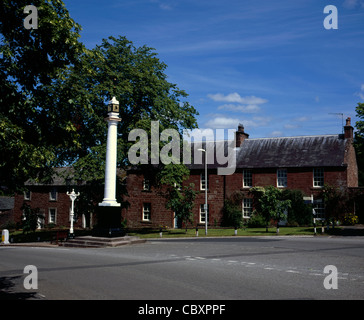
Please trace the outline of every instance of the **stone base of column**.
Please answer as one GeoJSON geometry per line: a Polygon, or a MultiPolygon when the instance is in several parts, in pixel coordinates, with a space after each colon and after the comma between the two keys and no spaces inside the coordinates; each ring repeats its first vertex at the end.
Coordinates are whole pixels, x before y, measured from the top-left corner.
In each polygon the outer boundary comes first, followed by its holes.
{"type": "Polygon", "coordinates": [[[92,229],[92,236],[99,237],[120,237],[125,236],[126,230],[122,228],[121,221],[121,207],[105,206],[98,206],[96,212],[97,222],[96,226],[92,229]]]}

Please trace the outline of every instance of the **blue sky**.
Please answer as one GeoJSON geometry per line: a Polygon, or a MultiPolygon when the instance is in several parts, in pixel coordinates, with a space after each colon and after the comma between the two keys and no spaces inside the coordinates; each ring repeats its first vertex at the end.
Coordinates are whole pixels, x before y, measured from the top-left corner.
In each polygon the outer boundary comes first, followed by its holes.
{"type": "Polygon", "coordinates": [[[198,122],[200,128],[216,128],[235,129],[241,122],[251,138],[342,133],[342,125],[341,112],[345,117],[351,117],[353,126],[357,120],[355,109],[358,102],[364,102],[364,0],[290,0],[269,1],[265,0],[114,0],[103,1],[88,0],[63,0],[72,18],[82,26],[81,39],[88,48],[92,48],[109,36],[125,36],[137,46],[145,45],[154,48],[160,60],[168,65],[166,72],[170,81],[189,94],[188,101],[199,111],[198,122]],[[338,13],[338,29],[325,30],[323,22],[328,15],[323,12],[327,4],[336,6],[338,13]]]}

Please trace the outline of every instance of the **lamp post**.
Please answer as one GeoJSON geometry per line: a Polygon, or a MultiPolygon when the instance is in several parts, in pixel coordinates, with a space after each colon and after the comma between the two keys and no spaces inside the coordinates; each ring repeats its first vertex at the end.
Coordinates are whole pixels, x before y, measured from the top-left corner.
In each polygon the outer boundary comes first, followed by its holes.
{"type": "Polygon", "coordinates": [[[74,202],[76,199],[80,194],[79,192],[77,193],[75,193],[74,188],[71,193],[67,192],[67,195],[70,197],[71,201],[71,207],[70,220],[71,218],[70,225],[70,238],[74,238],[73,221],[74,223],[74,202]]]}
{"type": "Polygon", "coordinates": [[[208,233],[207,229],[208,229],[207,223],[208,219],[208,212],[207,195],[208,182],[207,173],[207,153],[206,149],[202,149],[202,148],[197,150],[201,151],[205,153],[205,203],[204,207],[205,213],[205,235],[209,234],[208,233]]]}

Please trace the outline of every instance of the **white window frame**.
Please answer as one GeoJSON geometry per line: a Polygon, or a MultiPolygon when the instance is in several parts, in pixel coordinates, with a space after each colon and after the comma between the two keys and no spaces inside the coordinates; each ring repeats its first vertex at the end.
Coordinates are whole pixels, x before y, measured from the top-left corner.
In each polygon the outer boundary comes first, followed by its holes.
{"type": "MultiPolygon", "coordinates": [[[[200,176],[200,190],[203,190],[204,191],[206,187],[206,182],[205,173],[201,173],[200,176]]],[[[208,191],[208,186],[209,180],[207,180],[207,189],[208,191]]],[[[208,174],[207,175],[208,177],[208,174]]]]}
{"type": "Polygon", "coordinates": [[[313,168],[313,187],[316,188],[320,188],[324,187],[324,169],[322,168],[313,168]]]}
{"type": "Polygon", "coordinates": [[[243,172],[243,188],[251,188],[252,186],[252,170],[248,169],[244,169],[243,172]]]}
{"type": "Polygon", "coordinates": [[[143,191],[150,191],[151,189],[150,184],[150,180],[148,179],[143,179],[143,191]]]}
{"type": "Polygon", "coordinates": [[[142,214],[142,220],[145,221],[151,221],[151,203],[143,203],[142,214]]]}
{"type": "Polygon", "coordinates": [[[242,210],[243,218],[250,218],[253,210],[252,201],[254,199],[250,198],[243,198],[242,205],[242,210]]]}
{"type": "Polygon", "coordinates": [[[25,192],[24,190],[24,200],[31,200],[31,191],[30,190],[26,190],[25,192]]]}
{"type": "Polygon", "coordinates": [[[277,169],[277,187],[280,188],[286,188],[287,186],[287,169],[283,168],[279,168],[281,169],[277,169]]]}
{"type": "MultiPolygon", "coordinates": [[[[206,215],[205,212],[205,204],[206,203],[200,205],[199,219],[199,222],[204,224],[205,222],[206,215]]],[[[209,204],[207,204],[207,212],[208,222],[209,220],[209,204]]]]}
{"type": "Polygon", "coordinates": [[[57,201],[58,197],[58,192],[56,187],[52,187],[51,191],[49,193],[49,200],[52,201],[57,201]],[[55,193],[54,197],[53,194],[53,193],[55,193]]]}
{"type": "Polygon", "coordinates": [[[48,208],[48,224],[54,223],[52,224],[57,224],[57,208],[48,208]],[[54,220],[53,220],[51,212],[51,210],[54,210],[54,220]]]}

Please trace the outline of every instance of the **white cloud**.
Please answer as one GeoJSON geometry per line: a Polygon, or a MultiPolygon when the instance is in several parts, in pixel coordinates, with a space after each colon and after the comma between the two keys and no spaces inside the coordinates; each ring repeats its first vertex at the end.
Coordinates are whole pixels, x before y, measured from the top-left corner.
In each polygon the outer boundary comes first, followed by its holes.
{"type": "Polygon", "coordinates": [[[357,6],[361,6],[359,7],[364,8],[364,1],[354,0],[346,0],[343,2],[343,6],[348,9],[353,9],[357,7],[357,6]]]}
{"type": "Polygon", "coordinates": [[[260,107],[256,105],[248,104],[250,105],[239,105],[229,104],[225,104],[218,107],[218,110],[226,110],[235,112],[252,113],[256,113],[260,111],[260,107]]]}
{"type": "Polygon", "coordinates": [[[259,97],[251,96],[241,97],[238,93],[234,92],[236,93],[231,93],[225,96],[225,95],[219,93],[215,94],[208,94],[208,97],[215,101],[220,101],[234,103],[239,103],[243,104],[254,105],[263,104],[267,102],[267,100],[259,97]]]}
{"type": "Polygon", "coordinates": [[[292,120],[299,122],[304,122],[310,120],[310,118],[305,116],[301,116],[303,117],[299,117],[292,120]]]}
{"type": "Polygon", "coordinates": [[[270,121],[270,118],[266,117],[253,117],[251,120],[238,118],[234,117],[228,117],[223,115],[219,115],[215,114],[211,119],[206,122],[204,127],[206,128],[217,129],[237,129],[237,128],[239,124],[243,124],[245,128],[249,130],[249,128],[256,127],[262,127],[268,125],[270,121]]]}
{"type": "Polygon", "coordinates": [[[283,128],[288,129],[294,129],[300,127],[296,124],[287,124],[283,126],[285,127],[283,128]]]}
{"type": "Polygon", "coordinates": [[[359,92],[355,94],[358,96],[363,100],[364,100],[364,84],[361,84],[361,87],[359,92]]]}
{"type": "Polygon", "coordinates": [[[235,118],[230,118],[222,116],[218,116],[220,117],[216,117],[206,122],[205,127],[214,129],[218,129],[227,128],[225,129],[233,128],[237,128],[238,124],[239,124],[239,120],[235,118]]]}
{"type": "Polygon", "coordinates": [[[281,131],[274,131],[270,133],[270,136],[273,137],[281,137],[283,135],[281,131]]]}
{"type": "Polygon", "coordinates": [[[343,4],[344,7],[350,9],[351,9],[355,8],[358,2],[358,0],[345,0],[343,4]]]}

